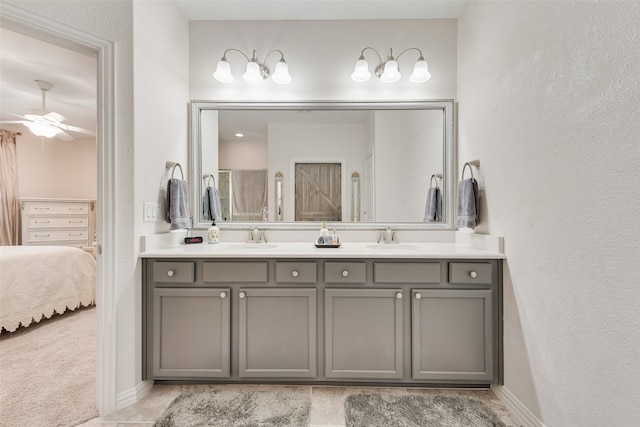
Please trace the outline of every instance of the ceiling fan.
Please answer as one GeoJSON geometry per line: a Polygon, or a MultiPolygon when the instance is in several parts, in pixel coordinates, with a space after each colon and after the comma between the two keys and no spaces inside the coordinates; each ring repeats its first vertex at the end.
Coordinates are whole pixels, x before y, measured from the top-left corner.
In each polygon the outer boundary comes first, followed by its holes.
{"type": "Polygon", "coordinates": [[[20,121],[4,121],[0,123],[21,123],[29,128],[34,134],[43,138],[50,138],[54,137],[68,141],[75,139],[65,131],[75,132],[93,136],[95,136],[95,132],[91,130],[81,128],[63,123],[67,117],[55,112],[50,112],[46,110],[46,92],[50,90],[54,86],[50,83],[42,80],[35,80],[36,84],[42,93],[42,108],[38,109],[28,108],[23,116],[12,114],[25,119],[20,121]]]}

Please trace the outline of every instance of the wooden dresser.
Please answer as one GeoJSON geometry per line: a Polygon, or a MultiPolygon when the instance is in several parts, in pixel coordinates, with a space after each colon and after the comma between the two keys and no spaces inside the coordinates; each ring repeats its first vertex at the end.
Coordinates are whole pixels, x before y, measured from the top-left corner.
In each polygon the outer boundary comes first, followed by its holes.
{"type": "Polygon", "coordinates": [[[79,199],[21,198],[22,218],[22,245],[56,245],[73,246],[83,248],[90,248],[95,239],[95,200],[79,199]]]}

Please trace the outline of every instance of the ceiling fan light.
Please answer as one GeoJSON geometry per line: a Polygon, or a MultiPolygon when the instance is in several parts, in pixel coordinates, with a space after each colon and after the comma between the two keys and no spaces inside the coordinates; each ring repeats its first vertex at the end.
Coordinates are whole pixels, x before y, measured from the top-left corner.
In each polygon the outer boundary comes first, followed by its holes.
{"type": "Polygon", "coordinates": [[[371,78],[371,74],[368,69],[368,62],[362,57],[355,63],[354,71],[351,76],[352,80],[359,82],[363,82],[367,81],[371,78]]]}
{"type": "Polygon", "coordinates": [[[428,66],[427,62],[421,57],[414,66],[413,72],[410,77],[409,80],[414,83],[421,83],[427,81],[431,78],[431,74],[429,73],[428,66]]]}
{"type": "Polygon", "coordinates": [[[384,71],[380,77],[381,80],[386,83],[392,83],[397,81],[401,78],[401,74],[398,69],[398,63],[394,60],[390,60],[385,63],[384,71]]]}
{"type": "Polygon", "coordinates": [[[232,83],[235,79],[231,73],[230,64],[223,58],[218,62],[216,70],[213,74],[213,77],[217,80],[223,83],[232,83]]]}
{"type": "Polygon", "coordinates": [[[48,138],[54,137],[56,135],[61,132],[61,130],[53,126],[41,123],[33,122],[25,122],[24,125],[28,127],[31,131],[33,133],[38,136],[48,138]]]}
{"type": "Polygon", "coordinates": [[[276,64],[274,75],[273,73],[272,77],[273,81],[278,84],[287,84],[291,83],[292,79],[290,75],[288,70],[288,66],[283,59],[276,64]]]}

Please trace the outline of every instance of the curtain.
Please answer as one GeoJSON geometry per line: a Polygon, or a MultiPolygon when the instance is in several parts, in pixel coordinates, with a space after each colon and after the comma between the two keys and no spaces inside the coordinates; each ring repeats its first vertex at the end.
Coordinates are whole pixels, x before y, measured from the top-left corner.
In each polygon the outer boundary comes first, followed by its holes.
{"type": "Polygon", "coordinates": [[[0,129],[0,198],[1,202],[0,217],[0,246],[8,246],[21,244],[21,212],[18,194],[18,178],[17,161],[16,138],[19,133],[9,131],[0,129]]]}
{"type": "Polygon", "coordinates": [[[240,221],[254,221],[267,220],[267,170],[231,170],[231,181],[233,204],[233,220],[240,221]]]}

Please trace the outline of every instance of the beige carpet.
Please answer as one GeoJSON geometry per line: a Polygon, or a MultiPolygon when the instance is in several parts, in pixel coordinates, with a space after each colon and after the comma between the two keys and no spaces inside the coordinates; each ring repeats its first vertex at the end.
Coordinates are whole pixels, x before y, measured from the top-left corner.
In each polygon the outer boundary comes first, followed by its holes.
{"type": "Polygon", "coordinates": [[[96,311],[95,306],[57,315],[26,328],[19,328],[15,333],[0,333],[0,426],[5,427],[30,426],[75,426],[97,416],[96,395],[96,311]]]}

